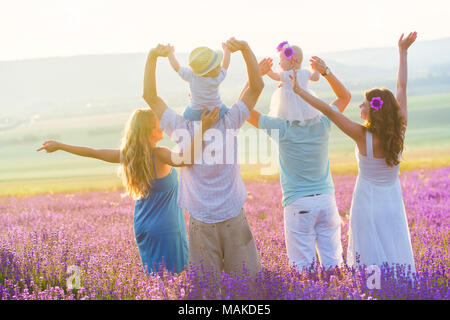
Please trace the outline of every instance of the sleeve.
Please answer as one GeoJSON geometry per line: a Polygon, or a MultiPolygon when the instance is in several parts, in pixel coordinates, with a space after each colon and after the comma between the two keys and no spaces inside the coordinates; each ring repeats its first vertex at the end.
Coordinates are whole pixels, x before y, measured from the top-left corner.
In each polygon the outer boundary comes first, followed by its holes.
{"type": "Polygon", "coordinates": [[[180,77],[184,80],[189,82],[193,79],[194,75],[193,71],[190,68],[186,67],[180,67],[178,73],[180,77]]]}
{"type": "MultiPolygon", "coordinates": [[[[330,119],[324,115],[322,116],[322,120],[327,127],[330,128],[332,123],[330,119]]],[[[337,106],[333,105],[332,104],[331,108],[336,111],[340,112],[339,108],[337,106]]]]}
{"type": "Polygon", "coordinates": [[[263,129],[270,137],[272,133],[271,130],[278,130],[278,135],[280,139],[283,138],[284,135],[286,131],[286,121],[282,119],[274,117],[270,117],[266,115],[261,114],[259,118],[258,125],[259,129],[263,129]]]}
{"type": "Polygon", "coordinates": [[[184,151],[185,147],[190,140],[190,132],[188,122],[190,121],[185,119],[179,115],[173,110],[167,107],[160,120],[160,128],[168,135],[169,135],[172,140],[184,151]]]}
{"type": "Polygon", "coordinates": [[[250,113],[247,106],[241,101],[239,101],[233,105],[228,112],[225,113],[224,118],[225,122],[225,126],[226,128],[235,129],[240,129],[243,124],[249,117],[250,113]]]}
{"type": "Polygon", "coordinates": [[[225,79],[225,78],[227,74],[227,70],[223,68],[222,67],[219,75],[217,78],[219,84],[220,83],[225,79]]]}

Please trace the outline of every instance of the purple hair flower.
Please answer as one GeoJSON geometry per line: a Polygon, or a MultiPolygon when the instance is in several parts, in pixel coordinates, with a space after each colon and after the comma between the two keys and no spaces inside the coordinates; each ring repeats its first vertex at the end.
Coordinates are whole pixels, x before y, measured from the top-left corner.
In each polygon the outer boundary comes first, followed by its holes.
{"type": "Polygon", "coordinates": [[[292,59],[293,56],[295,51],[294,50],[293,48],[289,46],[290,47],[286,47],[283,51],[283,56],[284,54],[285,58],[289,60],[292,59]]]}
{"type": "Polygon", "coordinates": [[[371,108],[372,108],[378,111],[380,109],[381,109],[384,102],[383,101],[380,97],[375,97],[371,100],[370,104],[371,108]]]}
{"type": "Polygon", "coordinates": [[[288,41],[284,41],[282,42],[277,46],[277,50],[278,52],[282,51],[285,46],[288,45],[288,41]]]}

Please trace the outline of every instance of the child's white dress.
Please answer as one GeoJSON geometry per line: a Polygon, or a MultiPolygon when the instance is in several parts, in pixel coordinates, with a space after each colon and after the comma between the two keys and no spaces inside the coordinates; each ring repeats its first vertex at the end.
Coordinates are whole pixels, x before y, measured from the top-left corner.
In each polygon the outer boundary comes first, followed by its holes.
{"type": "Polygon", "coordinates": [[[392,266],[396,264],[405,264],[411,266],[411,271],[415,273],[415,267],[406,213],[402,197],[402,192],[399,177],[399,165],[392,167],[387,166],[384,159],[373,157],[372,140],[372,135],[367,129],[366,134],[366,142],[367,156],[361,155],[356,147],[355,151],[359,168],[359,172],[353,196],[350,212],[349,241],[347,255],[347,264],[351,266],[366,265],[366,266],[375,265],[381,266],[384,262],[392,266]],[[359,255],[359,264],[356,260],[359,255]]]}
{"type": "MultiPolygon", "coordinates": [[[[272,95],[270,107],[269,116],[284,119],[290,121],[299,121],[302,126],[305,122],[312,123],[308,120],[315,119],[320,122],[321,112],[310,105],[294,92],[292,86],[292,81],[289,77],[294,75],[294,70],[286,71],[280,70],[278,73],[280,77],[281,87],[275,90],[274,94],[272,95]]],[[[310,70],[301,69],[297,69],[297,81],[301,88],[313,95],[315,95],[312,91],[308,89],[308,84],[311,74],[310,70]]]]}

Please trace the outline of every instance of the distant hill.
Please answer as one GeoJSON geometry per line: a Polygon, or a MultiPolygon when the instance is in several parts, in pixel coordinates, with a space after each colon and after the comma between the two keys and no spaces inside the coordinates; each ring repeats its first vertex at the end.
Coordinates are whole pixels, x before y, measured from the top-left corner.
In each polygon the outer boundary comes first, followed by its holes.
{"type": "MultiPolygon", "coordinates": [[[[141,98],[143,74],[146,57],[144,53],[113,55],[93,55],[0,62],[0,128],[8,128],[16,122],[27,121],[32,117],[56,117],[80,113],[114,112],[128,110],[145,105],[141,98]]],[[[391,47],[366,49],[338,52],[326,52],[320,54],[353,92],[376,86],[394,87],[395,83],[397,60],[397,48],[391,47]]],[[[410,94],[417,94],[450,91],[450,38],[418,42],[409,55],[410,76],[409,89],[410,94]]],[[[186,83],[180,79],[170,67],[166,59],[161,59],[158,68],[158,88],[161,94],[172,106],[184,106],[188,101],[188,88],[186,83]]],[[[228,76],[221,88],[222,95],[225,102],[229,103],[236,98],[246,79],[243,61],[239,55],[233,55],[228,76]]],[[[326,82],[322,80],[317,84],[312,85],[316,91],[328,90],[326,82]]],[[[267,80],[267,96],[276,85],[273,81],[267,80]]],[[[187,54],[176,54],[182,64],[187,64],[187,54]]]]}
{"type": "MultiPolygon", "coordinates": [[[[334,60],[345,65],[360,66],[368,66],[386,70],[389,70],[397,67],[397,47],[384,47],[380,48],[370,48],[348,51],[322,53],[324,57],[334,60]]],[[[439,40],[423,41],[416,42],[413,48],[410,52],[408,57],[412,69],[416,72],[440,65],[446,65],[450,64],[450,38],[437,39],[439,40]]]]}

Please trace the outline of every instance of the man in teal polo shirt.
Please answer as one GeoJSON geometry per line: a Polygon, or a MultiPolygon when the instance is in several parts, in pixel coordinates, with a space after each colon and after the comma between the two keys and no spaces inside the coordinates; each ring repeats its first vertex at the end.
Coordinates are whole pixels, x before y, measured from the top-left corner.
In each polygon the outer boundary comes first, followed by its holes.
{"type": "MultiPolygon", "coordinates": [[[[290,122],[286,120],[262,115],[257,110],[252,110],[248,122],[258,128],[263,129],[271,136],[275,130],[279,131],[273,137],[279,148],[280,177],[283,196],[282,203],[284,209],[286,246],[290,264],[300,270],[311,266],[316,256],[316,247],[318,252],[320,263],[326,268],[342,265],[341,222],[335,199],[334,187],[329,164],[328,145],[331,127],[331,121],[322,114],[301,125],[296,121],[290,122]]],[[[344,87],[320,58],[314,56],[311,60],[312,68],[319,71],[329,83],[337,98],[332,104],[337,111],[343,112],[351,98],[349,91],[344,87]]],[[[260,62],[260,69],[262,76],[271,69],[272,63],[271,59],[265,59],[260,62]]]]}

